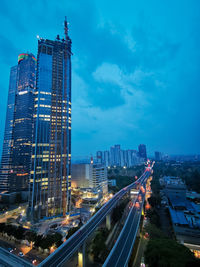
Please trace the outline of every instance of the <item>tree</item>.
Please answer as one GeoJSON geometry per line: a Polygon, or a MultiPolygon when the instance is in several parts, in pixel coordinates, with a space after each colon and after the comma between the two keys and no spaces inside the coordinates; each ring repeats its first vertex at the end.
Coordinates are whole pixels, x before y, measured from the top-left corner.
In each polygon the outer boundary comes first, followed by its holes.
{"type": "MultiPolygon", "coordinates": [[[[156,238],[149,241],[146,248],[145,253],[145,262],[147,263],[149,267],[185,267],[190,265],[187,265],[192,263],[196,264],[198,262],[197,261],[194,257],[193,253],[186,247],[176,242],[175,240],[167,239],[160,238],[160,239],[156,238]]],[[[191,265],[189,266],[193,266],[195,265],[191,265]]]]}

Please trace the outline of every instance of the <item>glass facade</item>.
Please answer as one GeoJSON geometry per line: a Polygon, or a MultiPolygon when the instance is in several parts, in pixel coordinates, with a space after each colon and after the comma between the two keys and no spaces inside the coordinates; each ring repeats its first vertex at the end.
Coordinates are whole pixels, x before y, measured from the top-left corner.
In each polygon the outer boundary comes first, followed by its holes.
{"type": "Polygon", "coordinates": [[[28,213],[33,221],[45,217],[55,216],[59,214],[65,215],[70,207],[71,185],[71,41],[67,34],[65,39],[60,40],[59,37],[54,41],[43,39],[38,40],[38,48],[36,84],[36,94],[34,108],[34,128],[32,150],[31,172],[29,188],[30,192],[29,197],[29,208],[28,213]]]}
{"type": "Polygon", "coordinates": [[[1,162],[0,177],[0,192],[9,192],[10,190],[10,176],[12,173],[12,160],[11,162],[12,157],[13,137],[13,127],[15,104],[16,85],[17,79],[17,66],[11,67],[10,74],[9,89],[8,94],[7,109],[5,125],[4,138],[2,154],[1,162]]]}
{"type": "Polygon", "coordinates": [[[15,100],[14,124],[13,133],[13,153],[12,158],[13,170],[11,180],[12,178],[12,183],[10,186],[10,191],[17,191],[28,190],[28,185],[30,172],[31,156],[32,143],[33,123],[33,115],[34,101],[35,85],[36,63],[33,54],[22,54],[26,55],[18,61],[17,86],[15,100]]]}

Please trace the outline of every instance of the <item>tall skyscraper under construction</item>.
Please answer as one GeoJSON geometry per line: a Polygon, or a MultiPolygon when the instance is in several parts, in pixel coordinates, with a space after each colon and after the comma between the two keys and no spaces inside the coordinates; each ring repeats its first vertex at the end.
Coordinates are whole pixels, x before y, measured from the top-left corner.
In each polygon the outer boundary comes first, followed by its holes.
{"type": "Polygon", "coordinates": [[[62,214],[64,216],[70,207],[71,185],[71,40],[68,35],[68,25],[65,19],[65,39],[60,39],[59,34],[55,41],[41,38],[38,41],[37,70],[36,79],[37,77],[34,118],[34,126],[32,150],[32,164],[31,166],[29,207],[28,213],[31,214],[31,219],[36,220],[45,216],[47,217],[62,214]]]}

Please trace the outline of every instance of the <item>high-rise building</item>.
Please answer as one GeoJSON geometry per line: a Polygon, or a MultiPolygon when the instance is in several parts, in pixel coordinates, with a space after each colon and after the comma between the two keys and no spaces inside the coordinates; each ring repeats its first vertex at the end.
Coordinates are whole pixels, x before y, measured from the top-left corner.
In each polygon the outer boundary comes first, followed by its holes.
{"type": "Polygon", "coordinates": [[[72,187],[89,188],[91,184],[92,176],[92,168],[93,164],[89,164],[84,163],[80,164],[72,164],[72,179],[71,184],[72,182],[72,187]]]}
{"type": "Polygon", "coordinates": [[[55,41],[40,38],[38,42],[36,95],[35,102],[34,121],[33,144],[32,161],[30,183],[30,193],[28,214],[31,214],[31,219],[36,220],[44,216],[54,216],[62,213],[64,217],[66,213],[70,208],[71,184],[71,40],[68,35],[68,25],[65,19],[65,38],[61,40],[58,34],[55,41]]]}
{"type": "Polygon", "coordinates": [[[104,163],[107,168],[110,164],[110,152],[108,151],[104,151],[104,163]]]}
{"type": "Polygon", "coordinates": [[[120,166],[123,167],[125,166],[125,159],[124,155],[124,153],[125,155],[124,150],[120,150],[120,166]]]}
{"type": "Polygon", "coordinates": [[[120,164],[120,145],[115,145],[115,163],[118,167],[120,164]]]}
{"type": "Polygon", "coordinates": [[[146,160],[147,159],[146,146],[147,145],[142,144],[141,143],[138,147],[139,156],[144,159],[146,160]]]}
{"type": "Polygon", "coordinates": [[[94,188],[97,190],[101,190],[103,194],[108,194],[108,190],[107,169],[105,165],[99,164],[93,164],[93,162],[89,163],[91,164],[84,163],[80,164],[72,164],[72,186],[74,187],[87,188],[94,188]]]}
{"type": "Polygon", "coordinates": [[[32,141],[33,119],[34,102],[35,84],[36,60],[33,54],[22,53],[18,57],[17,84],[15,102],[14,122],[13,135],[13,142],[12,163],[13,167],[11,177],[12,182],[10,186],[10,190],[14,192],[15,191],[17,192],[28,189],[28,184],[30,172],[31,156],[32,141]]]}
{"type": "Polygon", "coordinates": [[[10,176],[12,172],[12,158],[13,136],[14,115],[15,105],[16,86],[17,78],[17,66],[11,67],[10,74],[9,88],[8,95],[7,108],[5,124],[4,138],[2,154],[1,162],[0,177],[0,192],[9,192],[10,190],[10,186],[11,182],[10,180],[10,176]]]}
{"type": "Polygon", "coordinates": [[[92,164],[92,178],[90,182],[90,187],[95,188],[99,189],[97,190],[102,190],[103,194],[107,194],[108,192],[108,184],[107,173],[107,169],[105,165],[97,164],[92,164]]]}
{"type": "Polygon", "coordinates": [[[159,161],[162,160],[162,153],[157,151],[155,151],[155,160],[159,161]]]}
{"type": "Polygon", "coordinates": [[[96,154],[96,160],[98,164],[102,164],[103,160],[103,155],[102,151],[97,151],[96,154]]]}

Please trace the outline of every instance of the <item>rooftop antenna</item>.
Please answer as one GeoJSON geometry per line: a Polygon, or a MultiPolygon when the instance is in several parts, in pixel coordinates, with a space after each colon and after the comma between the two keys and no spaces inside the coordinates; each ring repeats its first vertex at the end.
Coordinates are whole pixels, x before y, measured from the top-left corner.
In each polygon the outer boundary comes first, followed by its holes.
{"type": "Polygon", "coordinates": [[[67,40],[68,36],[68,26],[67,17],[65,16],[64,26],[65,36],[65,40],[67,40]]]}

